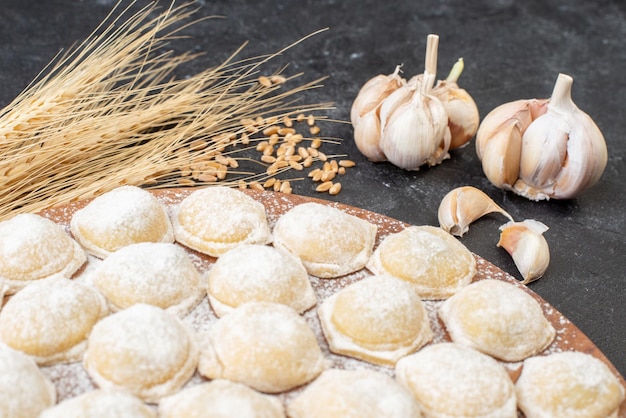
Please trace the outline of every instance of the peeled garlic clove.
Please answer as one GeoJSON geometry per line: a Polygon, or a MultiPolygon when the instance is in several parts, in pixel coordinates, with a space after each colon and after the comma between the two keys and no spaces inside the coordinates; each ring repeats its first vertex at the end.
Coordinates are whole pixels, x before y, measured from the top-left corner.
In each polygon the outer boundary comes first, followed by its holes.
{"type": "Polygon", "coordinates": [[[532,199],[556,198],[563,199],[575,197],[596,183],[600,178],[607,164],[607,149],[603,135],[591,118],[574,104],[571,97],[572,77],[559,73],[546,113],[535,119],[523,135],[520,168],[520,181],[514,186],[517,193],[532,199]]]}
{"type": "Polygon", "coordinates": [[[476,134],[479,124],[479,112],[476,104],[468,92],[458,86],[457,81],[464,67],[463,59],[461,57],[454,66],[447,79],[443,81],[439,81],[432,92],[442,101],[448,115],[448,123],[451,133],[451,140],[450,149],[455,149],[463,146],[469,142],[472,137],[476,134]]]}
{"type": "Polygon", "coordinates": [[[353,103],[350,116],[353,127],[357,126],[361,117],[367,113],[373,110],[380,105],[380,103],[394,91],[407,83],[399,74],[400,70],[400,66],[396,66],[394,73],[387,75],[379,75],[372,78],[363,85],[353,103]]]}
{"type": "Polygon", "coordinates": [[[440,227],[452,235],[461,236],[468,231],[470,224],[484,215],[495,212],[500,213],[513,221],[513,218],[503,209],[494,202],[490,197],[480,190],[474,187],[468,186],[464,186],[453,189],[441,201],[438,211],[438,216],[440,227]]]}
{"type": "Polygon", "coordinates": [[[355,126],[354,133],[355,143],[360,152],[371,161],[376,162],[386,161],[386,158],[380,146],[381,127],[380,126],[379,112],[380,106],[362,116],[359,123],[355,126]]]}
{"type": "Polygon", "coordinates": [[[522,284],[527,284],[542,277],[546,270],[550,261],[550,254],[548,244],[543,235],[544,232],[548,230],[547,226],[540,222],[535,220],[530,219],[522,222],[510,222],[500,227],[501,232],[500,239],[496,246],[504,248],[510,254],[523,278],[522,284]]]}
{"type": "Polygon", "coordinates": [[[511,189],[519,177],[522,143],[522,136],[534,120],[547,110],[548,99],[533,99],[529,100],[518,100],[500,105],[490,112],[483,120],[478,129],[476,136],[476,152],[482,163],[483,170],[489,180],[496,186],[500,188],[511,189]]]}

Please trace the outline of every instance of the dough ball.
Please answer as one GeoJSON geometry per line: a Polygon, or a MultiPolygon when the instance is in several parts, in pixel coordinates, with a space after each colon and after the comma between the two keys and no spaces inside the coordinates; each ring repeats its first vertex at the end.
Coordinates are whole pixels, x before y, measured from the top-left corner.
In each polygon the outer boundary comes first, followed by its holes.
{"type": "Polygon", "coordinates": [[[387,274],[408,281],[416,286],[422,298],[427,299],[445,299],[453,294],[471,282],[476,272],[476,260],[467,248],[451,235],[440,228],[429,226],[411,226],[401,231],[388,235],[380,244],[367,264],[367,268],[376,274],[387,274]]]}
{"type": "Polygon", "coordinates": [[[382,417],[391,418],[418,418],[422,416],[417,403],[409,392],[390,377],[382,373],[371,370],[348,370],[330,369],[325,371],[287,406],[289,418],[378,418],[382,417]]]}
{"type": "Polygon", "coordinates": [[[111,253],[131,244],[142,242],[174,242],[174,237],[172,227],[165,206],[159,202],[155,196],[148,191],[135,186],[121,186],[103,194],[97,197],[80,210],[74,214],[71,220],[71,232],[88,253],[99,258],[105,258],[111,253]]]}
{"type": "Polygon", "coordinates": [[[43,410],[55,404],[56,400],[56,393],[54,385],[48,380],[29,356],[0,343],[0,416],[9,418],[37,418],[43,410]]]}
{"type": "Polygon", "coordinates": [[[484,279],[471,284],[443,303],[440,308],[439,315],[453,341],[469,346],[499,359],[512,362],[519,361],[542,351],[550,345],[555,337],[555,330],[545,317],[539,303],[525,291],[513,284],[493,279],[484,279]]]}
{"type": "Polygon", "coordinates": [[[179,246],[172,243],[139,243],[129,245],[114,252],[97,265],[92,277],[93,283],[106,297],[111,307],[115,311],[126,308],[138,303],[150,304],[164,309],[180,317],[187,315],[201,300],[205,293],[205,286],[204,281],[186,251],[179,246]]]}
{"type": "Polygon", "coordinates": [[[34,214],[19,214],[8,220],[0,222],[0,279],[4,282],[6,294],[14,294],[32,282],[53,276],[70,277],[86,262],[87,257],[82,247],[67,234],[63,227],[44,217],[34,214]]]}
{"type": "Polygon", "coordinates": [[[285,413],[281,402],[278,398],[268,395],[264,395],[242,384],[226,380],[218,379],[182,390],[178,393],[162,399],[159,405],[159,418],[176,418],[180,417],[193,418],[206,417],[209,410],[211,418],[285,418],[285,413]]]}
{"type": "Polygon", "coordinates": [[[396,379],[411,392],[419,404],[425,417],[443,417],[518,418],[514,385],[504,367],[494,359],[473,349],[453,343],[440,343],[430,345],[415,353],[401,359],[396,366],[396,379]]]}
{"type": "Polygon", "coordinates": [[[314,334],[304,319],[292,309],[284,305],[265,302],[256,302],[242,305],[217,321],[210,330],[202,349],[198,369],[203,376],[212,379],[227,379],[245,384],[261,392],[272,393],[284,392],[313,380],[327,365],[314,334]]]}
{"type": "Polygon", "coordinates": [[[402,357],[420,348],[433,338],[428,315],[415,286],[400,279],[387,276],[371,276],[349,285],[325,300],[319,309],[319,315],[323,330],[332,352],[383,365],[393,365],[402,357]]]}
{"type": "Polygon", "coordinates": [[[300,258],[309,274],[322,278],[333,278],[345,275],[359,270],[364,267],[372,252],[377,232],[377,227],[369,222],[330,206],[317,203],[305,203],[296,206],[281,216],[274,227],[274,246],[287,251],[300,258]]]}
{"type": "Polygon", "coordinates": [[[61,277],[57,277],[38,281],[31,284],[10,299],[0,313],[0,340],[9,346],[30,355],[40,365],[47,365],[80,361],[86,347],[86,341],[95,324],[108,313],[106,301],[98,291],[89,286],[61,277]]]}
{"type": "Polygon", "coordinates": [[[155,306],[144,304],[137,304],[113,314],[99,322],[93,329],[88,341],[88,346],[83,361],[86,371],[98,386],[105,389],[109,388],[125,390],[148,402],[156,402],[162,397],[176,392],[191,378],[197,365],[198,351],[194,336],[177,317],[155,306]]]}
{"type": "Polygon", "coordinates": [[[306,270],[299,259],[287,253],[265,245],[255,245],[251,244],[240,246],[229,251],[219,258],[208,273],[208,295],[211,305],[218,316],[222,316],[239,306],[248,302],[269,302],[285,304],[300,313],[310,308],[316,304],[316,297],[308,277],[306,270]]]}
{"type": "Polygon", "coordinates": [[[44,411],[38,418],[109,418],[113,417],[134,418],[157,418],[156,412],[138,398],[129,393],[117,390],[107,390],[97,389],[66,400],[44,411]]]}
{"type": "Polygon", "coordinates": [[[241,244],[268,244],[272,238],[264,206],[241,191],[226,187],[217,186],[196,190],[184,199],[174,212],[172,220],[176,240],[184,245],[201,253],[215,257],[219,257],[227,251],[241,244]]]}

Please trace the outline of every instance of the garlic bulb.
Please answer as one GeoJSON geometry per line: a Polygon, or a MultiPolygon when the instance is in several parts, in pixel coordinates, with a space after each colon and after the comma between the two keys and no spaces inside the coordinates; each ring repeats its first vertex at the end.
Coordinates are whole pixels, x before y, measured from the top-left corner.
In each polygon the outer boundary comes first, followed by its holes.
{"type": "Polygon", "coordinates": [[[469,230],[469,224],[483,216],[490,213],[496,212],[500,213],[513,222],[513,218],[508,213],[494,202],[490,197],[480,190],[474,187],[468,186],[462,186],[454,189],[446,194],[440,204],[438,211],[438,219],[441,228],[453,235],[461,236],[469,230]]]}
{"type": "Polygon", "coordinates": [[[443,104],[448,116],[448,123],[451,133],[451,137],[450,150],[465,146],[477,132],[479,124],[479,113],[477,105],[467,91],[458,86],[457,81],[463,70],[464,66],[464,62],[461,57],[455,64],[446,80],[439,81],[433,90],[433,94],[437,96],[443,104]]]}
{"type": "Polygon", "coordinates": [[[500,239],[497,246],[505,249],[512,257],[523,278],[522,284],[527,284],[542,277],[548,267],[550,260],[550,256],[549,247],[543,233],[548,230],[547,226],[540,222],[535,220],[530,219],[522,222],[510,222],[500,227],[501,232],[500,239]]]}
{"type": "Polygon", "coordinates": [[[559,73],[551,98],[547,100],[522,100],[499,106],[487,115],[481,124],[477,134],[476,149],[487,178],[498,187],[511,190],[532,200],[574,198],[599,181],[607,162],[607,150],[603,135],[591,118],[574,104],[571,97],[572,77],[559,73]]]}

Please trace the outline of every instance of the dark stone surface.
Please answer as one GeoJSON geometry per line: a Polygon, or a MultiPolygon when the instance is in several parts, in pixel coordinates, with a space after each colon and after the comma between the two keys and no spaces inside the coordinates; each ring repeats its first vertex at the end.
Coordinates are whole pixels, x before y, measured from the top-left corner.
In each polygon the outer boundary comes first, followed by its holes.
{"type": "MultiPolygon", "coordinates": [[[[242,56],[253,56],[273,52],[320,28],[331,28],[292,49],[274,61],[276,66],[289,61],[288,73],[304,72],[306,80],[329,75],[324,88],[304,94],[306,102],[334,101],[336,108],[328,113],[331,118],[348,120],[350,106],[361,85],[374,75],[392,72],[396,64],[404,63],[405,76],[421,72],[427,33],[439,33],[439,73],[444,76],[458,57],[464,57],[467,66],[459,83],[474,97],[483,116],[499,104],[517,99],[549,96],[559,71],[574,77],[573,100],[594,119],[604,134],[609,148],[609,163],[599,184],[576,200],[533,202],[495,188],[485,179],[473,145],[453,152],[451,158],[438,167],[408,173],[386,163],[370,164],[355,150],[350,124],[327,124],[324,134],[345,139],[339,149],[359,164],[342,179],[343,191],[336,197],[316,194],[311,181],[294,184],[295,193],[321,197],[378,212],[414,224],[437,224],[436,210],[443,195],[456,186],[473,185],[483,190],[519,220],[533,218],[551,226],[546,235],[553,259],[545,277],[529,286],[569,318],[605,353],[622,374],[626,375],[626,301],[624,187],[626,148],[624,106],[626,87],[626,4],[620,0],[586,1],[577,0],[543,1],[488,0],[364,1],[349,0],[267,1],[197,1],[200,16],[221,15],[226,18],[206,20],[184,31],[193,37],[172,43],[177,51],[193,50],[207,53],[186,69],[191,73],[219,63],[245,41],[251,41],[242,56]]],[[[0,106],[6,106],[60,49],[84,39],[116,3],[111,0],[3,0],[0,15],[0,106]]],[[[488,216],[473,224],[463,241],[472,251],[519,277],[510,256],[495,246],[504,217],[488,216]]]]}

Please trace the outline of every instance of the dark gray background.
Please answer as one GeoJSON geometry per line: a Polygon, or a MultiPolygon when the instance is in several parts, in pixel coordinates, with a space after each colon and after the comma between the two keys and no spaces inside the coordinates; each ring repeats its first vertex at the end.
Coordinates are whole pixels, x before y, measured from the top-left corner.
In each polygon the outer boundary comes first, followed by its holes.
{"type": "MultiPolygon", "coordinates": [[[[323,133],[345,139],[339,149],[359,164],[342,179],[343,191],[335,197],[317,195],[311,182],[294,183],[295,193],[322,197],[378,212],[414,224],[437,224],[436,210],[443,195],[456,186],[469,185],[478,186],[519,220],[533,217],[551,227],[545,235],[551,247],[552,260],[545,277],[529,286],[569,318],[607,355],[623,376],[626,372],[626,301],[624,191],[626,140],[626,122],[623,111],[626,98],[626,3],[617,0],[592,1],[570,0],[553,1],[477,0],[338,1],[225,0],[196,2],[199,16],[222,15],[226,18],[204,21],[184,32],[193,37],[172,44],[177,51],[193,50],[207,53],[185,69],[190,73],[218,64],[245,41],[251,41],[241,56],[253,56],[273,52],[320,28],[331,28],[289,51],[275,63],[290,62],[288,73],[305,72],[305,80],[330,75],[323,88],[304,95],[305,102],[335,102],[335,109],[327,113],[331,118],[348,120],[350,106],[362,84],[376,74],[393,72],[395,65],[403,63],[406,76],[422,72],[426,37],[431,32],[439,35],[439,75],[444,76],[458,57],[465,57],[466,69],[459,82],[474,97],[482,117],[499,104],[517,99],[549,96],[559,71],[574,77],[573,97],[578,106],[592,117],[605,135],[609,152],[608,166],[599,184],[579,198],[567,201],[532,202],[493,187],[484,177],[472,143],[468,147],[452,152],[452,158],[437,167],[409,173],[387,164],[369,164],[354,147],[350,124],[326,124],[323,133]]],[[[85,38],[114,6],[114,0],[0,0],[0,107],[7,105],[49,61],[59,51],[85,38]]],[[[517,271],[507,252],[495,246],[503,218],[491,215],[473,224],[462,242],[478,254],[519,278],[517,271]]]]}

